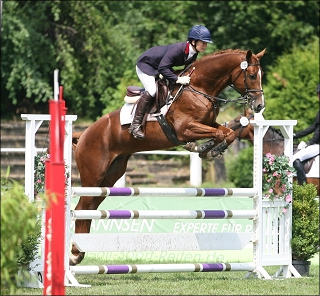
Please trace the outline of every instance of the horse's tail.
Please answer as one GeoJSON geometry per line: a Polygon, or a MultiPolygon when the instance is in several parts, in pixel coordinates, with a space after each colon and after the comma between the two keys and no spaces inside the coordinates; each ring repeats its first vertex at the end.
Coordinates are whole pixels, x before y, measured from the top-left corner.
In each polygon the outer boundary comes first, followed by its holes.
{"type": "Polygon", "coordinates": [[[72,151],[74,152],[76,148],[77,144],[82,133],[83,132],[73,132],[72,135],[72,151]]]}

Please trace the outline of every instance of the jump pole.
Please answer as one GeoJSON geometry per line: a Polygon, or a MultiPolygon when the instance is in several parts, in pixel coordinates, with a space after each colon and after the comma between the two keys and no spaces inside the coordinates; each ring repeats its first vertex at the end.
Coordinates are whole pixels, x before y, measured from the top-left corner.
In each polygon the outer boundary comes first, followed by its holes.
{"type": "Polygon", "coordinates": [[[46,194],[48,197],[48,204],[46,205],[45,220],[45,233],[44,284],[43,295],[65,295],[65,287],[64,283],[65,273],[64,261],[65,247],[65,168],[63,156],[64,152],[64,145],[65,129],[64,131],[66,110],[62,95],[62,87],[60,87],[60,96],[58,101],[59,92],[58,75],[58,70],[54,70],[54,100],[49,100],[49,109],[51,117],[50,140],[50,158],[46,162],[46,176],[45,180],[46,194]]]}

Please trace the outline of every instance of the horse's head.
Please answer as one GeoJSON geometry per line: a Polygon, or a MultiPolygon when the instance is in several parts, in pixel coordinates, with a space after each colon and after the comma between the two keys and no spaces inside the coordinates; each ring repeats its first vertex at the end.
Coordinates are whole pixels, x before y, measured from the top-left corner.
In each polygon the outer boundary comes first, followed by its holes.
{"type": "Polygon", "coordinates": [[[264,96],[262,88],[262,81],[263,71],[260,65],[260,60],[263,56],[266,50],[266,49],[257,54],[252,54],[251,50],[247,50],[245,57],[241,62],[238,68],[233,72],[231,77],[234,88],[240,92],[244,98],[246,102],[252,110],[257,113],[261,111],[265,107],[264,96]]]}

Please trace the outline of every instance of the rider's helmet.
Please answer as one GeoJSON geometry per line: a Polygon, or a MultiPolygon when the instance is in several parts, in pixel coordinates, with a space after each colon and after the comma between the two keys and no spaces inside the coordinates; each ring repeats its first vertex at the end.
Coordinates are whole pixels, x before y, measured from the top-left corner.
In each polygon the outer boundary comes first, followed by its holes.
{"type": "Polygon", "coordinates": [[[188,34],[188,40],[200,40],[207,43],[213,43],[211,39],[211,34],[209,30],[204,26],[200,25],[194,25],[190,30],[188,34]]]}
{"type": "Polygon", "coordinates": [[[318,94],[320,91],[320,82],[317,86],[316,91],[318,94]]]}

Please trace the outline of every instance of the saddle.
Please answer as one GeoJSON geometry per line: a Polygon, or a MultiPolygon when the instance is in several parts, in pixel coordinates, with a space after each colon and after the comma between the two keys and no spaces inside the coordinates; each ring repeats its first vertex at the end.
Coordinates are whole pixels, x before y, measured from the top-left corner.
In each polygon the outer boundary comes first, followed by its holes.
{"type": "MultiPolygon", "coordinates": [[[[158,122],[167,138],[176,145],[181,145],[186,143],[180,141],[173,130],[170,126],[161,112],[161,108],[166,105],[170,105],[172,102],[172,92],[175,86],[169,83],[164,79],[157,78],[156,81],[156,91],[155,100],[151,104],[143,119],[142,124],[144,126],[148,114],[154,114],[158,122]]],[[[140,87],[134,86],[128,86],[127,89],[125,100],[126,103],[132,103],[136,104],[140,97],[146,89],[140,87]]]]}
{"type": "MultiPolygon", "coordinates": [[[[167,83],[165,79],[157,79],[156,82],[156,92],[155,99],[152,103],[151,105],[148,113],[154,114],[155,113],[159,113],[161,108],[166,104],[168,104],[170,97],[171,92],[167,83]]],[[[125,100],[128,103],[136,103],[143,93],[144,93],[145,89],[137,86],[128,86],[126,91],[126,95],[125,100]]]]}
{"type": "Polygon", "coordinates": [[[313,157],[302,162],[304,166],[304,170],[307,175],[310,171],[314,161],[315,161],[316,156],[313,157]]]}
{"type": "MultiPolygon", "coordinates": [[[[315,161],[315,160],[317,156],[317,155],[313,157],[305,160],[301,163],[303,164],[305,173],[308,174],[310,171],[314,161],[315,161]]],[[[297,147],[297,145],[294,145],[294,149],[293,154],[297,153],[300,150],[297,147]]]]}

